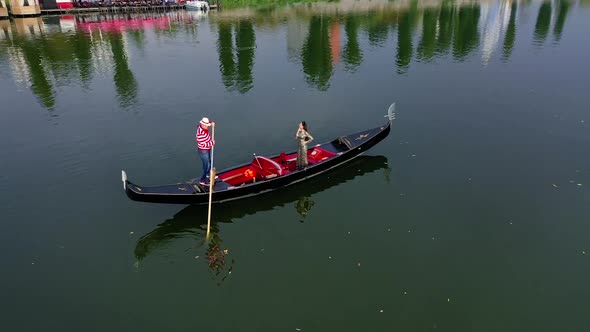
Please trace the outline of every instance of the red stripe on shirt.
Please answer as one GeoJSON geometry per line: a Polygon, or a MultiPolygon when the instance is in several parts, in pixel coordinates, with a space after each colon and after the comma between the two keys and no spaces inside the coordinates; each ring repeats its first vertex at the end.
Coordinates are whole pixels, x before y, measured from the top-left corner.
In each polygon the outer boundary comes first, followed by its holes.
{"type": "Polygon", "coordinates": [[[198,149],[204,150],[208,150],[212,148],[213,147],[213,143],[210,135],[208,130],[205,130],[199,125],[197,129],[196,136],[196,140],[198,147],[198,149]]]}

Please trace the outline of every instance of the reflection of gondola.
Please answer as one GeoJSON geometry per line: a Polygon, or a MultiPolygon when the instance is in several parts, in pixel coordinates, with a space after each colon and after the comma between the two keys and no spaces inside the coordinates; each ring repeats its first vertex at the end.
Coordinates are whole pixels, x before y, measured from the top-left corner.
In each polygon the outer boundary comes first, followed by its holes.
{"type": "MultiPolygon", "coordinates": [[[[381,169],[387,169],[387,158],[383,156],[361,156],[346,165],[332,172],[327,176],[318,181],[309,182],[304,184],[296,184],[290,190],[278,191],[271,195],[267,195],[265,199],[249,198],[228,203],[221,208],[214,211],[212,229],[213,234],[218,237],[218,223],[230,223],[235,220],[261,211],[271,210],[277,207],[296,202],[296,208],[300,208],[298,202],[303,198],[305,207],[304,212],[297,211],[304,214],[308,213],[313,204],[311,200],[311,195],[318,193],[348,181],[356,177],[381,169]]],[[[150,255],[153,250],[171,241],[188,236],[195,238],[204,238],[207,212],[207,207],[191,205],[182,210],[175,215],[158,226],[154,230],[140,238],[135,249],[135,257],[140,260],[150,255]]]]}

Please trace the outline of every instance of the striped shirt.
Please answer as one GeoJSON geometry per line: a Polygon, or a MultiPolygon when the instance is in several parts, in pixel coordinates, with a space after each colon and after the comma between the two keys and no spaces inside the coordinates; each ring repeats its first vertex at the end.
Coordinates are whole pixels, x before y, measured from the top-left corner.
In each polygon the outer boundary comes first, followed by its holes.
{"type": "Polygon", "coordinates": [[[197,129],[196,136],[196,140],[198,147],[198,149],[203,150],[210,150],[213,146],[213,142],[209,133],[209,130],[205,130],[199,125],[197,129]]]}

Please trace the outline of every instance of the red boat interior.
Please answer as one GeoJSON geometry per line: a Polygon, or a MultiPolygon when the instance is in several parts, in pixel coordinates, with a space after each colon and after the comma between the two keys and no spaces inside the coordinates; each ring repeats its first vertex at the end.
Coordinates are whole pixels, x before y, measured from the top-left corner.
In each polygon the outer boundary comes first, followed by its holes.
{"type": "MultiPolygon", "coordinates": [[[[251,163],[248,165],[219,174],[219,178],[232,186],[237,186],[248,183],[259,181],[269,180],[273,178],[282,176],[290,173],[296,171],[296,165],[297,153],[288,154],[283,153],[275,157],[269,158],[261,156],[255,156],[251,163]]],[[[337,155],[336,153],[324,149],[318,146],[308,150],[308,164],[311,165],[327,160],[337,155]]]]}

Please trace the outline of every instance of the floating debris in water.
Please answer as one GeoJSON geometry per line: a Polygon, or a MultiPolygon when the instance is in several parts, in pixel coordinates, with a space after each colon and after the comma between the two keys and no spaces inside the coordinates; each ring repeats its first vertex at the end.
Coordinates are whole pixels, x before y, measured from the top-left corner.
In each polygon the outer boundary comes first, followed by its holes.
{"type": "Polygon", "coordinates": [[[555,188],[557,188],[559,187],[555,184],[553,184],[551,185],[555,188]]]}
{"type": "Polygon", "coordinates": [[[381,308],[380,313],[383,313],[385,311],[382,309],[381,308]]]}
{"type": "Polygon", "coordinates": [[[332,259],[332,257],[330,256],[327,258],[332,259]]]}
{"type": "Polygon", "coordinates": [[[407,293],[408,292],[404,291],[404,295],[407,295],[407,293]]]}
{"type": "Polygon", "coordinates": [[[228,251],[230,250],[227,249],[223,250],[224,255],[225,254],[228,254],[230,252],[228,251]]]}
{"type": "Polygon", "coordinates": [[[578,183],[577,186],[582,186],[582,184],[580,183],[578,183]]]}
{"type": "Polygon", "coordinates": [[[414,154],[412,154],[412,157],[416,157],[416,155],[414,154]]]}
{"type": "Polygon", "coordinates": [[[297,331],[303,331],[299,328],[294,329],[297,331]]]}
{"type": "Polygon", "coordinates": [[[392,231],[390,230],[392,229],[388,228],[388,232],[392,231]]]}
{"type": "Polygon", "coordinates": [[[447,298],[447,302],[450,302],[450,298],[447,298]]]}
{"type": "Polygon", "coordinates": [[[195,259],[197,259],[201,256],[196,255],[198,256],[195,256],[195,259]]]}
{"type": "Polygon", "coordinates": [[[585,255],[586,255],[586,251],[582,251],[582,254],[585,255]]]}
{"type": "Polygon", "coordinates": [[[129,232],[130,236],[131,235],[135,233],[132,231],[129,232]]]}
{"type": "Polygon", "coordinates": [[[357,266],[360,267],[361,266],[361,262],[359,262],[361,261],[357,262],[357,266]]]}

